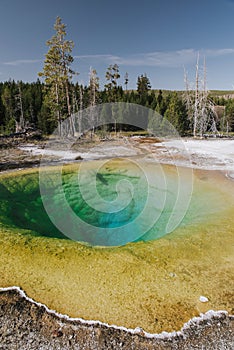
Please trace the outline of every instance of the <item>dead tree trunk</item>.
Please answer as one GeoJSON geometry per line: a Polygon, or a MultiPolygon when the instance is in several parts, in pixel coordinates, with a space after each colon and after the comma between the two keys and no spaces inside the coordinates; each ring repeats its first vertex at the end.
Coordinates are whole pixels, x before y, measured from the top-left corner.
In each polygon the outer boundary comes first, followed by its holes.
{"type": "Polygon", "coordinates": [[[20,85],[20,83],[18,83],[18,95],[16,96],[17,104],[17,108],[20,112],[20,115],[19,122],[16,121],[16,132],[20,132],[24,131],[25,127],[25,123],[23,107],[22,96],[22,91],[20,85]]]}

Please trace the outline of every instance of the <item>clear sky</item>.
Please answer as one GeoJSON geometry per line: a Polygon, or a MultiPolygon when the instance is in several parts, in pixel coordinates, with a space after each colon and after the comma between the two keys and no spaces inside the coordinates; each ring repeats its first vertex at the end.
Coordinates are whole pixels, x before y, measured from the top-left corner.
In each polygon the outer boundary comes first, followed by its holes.
{"type": "Polygon", "coordinates": [[[184,89],[184,66],[193,80],[197,54],[199,50],[202,64],[204,55],[206,56],[207,72],[207,83],[209,89],[234,89],[234,0],[104,0],[0,0],[0,81],[11,79],[29,81],[36,81],[38,72],[42,70],[44,57],[48,49],[45,43],[54,34],[53,27],[56,16],[60,16],[67,27],[67,39],[73,40],[75,44],[73,54],[75,58],[73,68],[79,72],[78,81],[84,84],[88,81],[90,65],[97,70],[102,86],[105,82],[105,70],[111,64],[117,63],[120,67],[121,81],[123,84],[125,72],[129,73],[129,88],[135,88],[138,75],[147,73],[153,88],[172,89],[184,89]]]}

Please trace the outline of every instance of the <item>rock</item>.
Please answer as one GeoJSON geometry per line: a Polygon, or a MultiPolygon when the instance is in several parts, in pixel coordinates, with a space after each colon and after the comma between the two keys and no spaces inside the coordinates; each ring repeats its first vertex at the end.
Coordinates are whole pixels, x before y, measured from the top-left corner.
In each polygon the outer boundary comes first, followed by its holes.
{"type": "Polygon", "coordinates": [[[79,155],[75,157],[75,160],[83,160],[83,158],[79,155]]]}
{"type": "Polygon", "coordinates": [[[209,299],[208,298],[204,296],[200,296],[199,300],[201,301],[199,302],[205,303],[209,301],[209,299]]]}

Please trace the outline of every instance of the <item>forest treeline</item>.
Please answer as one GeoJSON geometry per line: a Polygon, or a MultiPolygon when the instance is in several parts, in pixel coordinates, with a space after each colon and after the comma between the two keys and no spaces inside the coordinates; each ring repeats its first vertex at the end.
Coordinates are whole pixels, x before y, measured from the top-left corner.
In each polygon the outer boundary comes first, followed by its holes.
{"type": "MultiPolygon", "coordinates": [[[[202,135],[207,132],[217,133],[234,132],[234,99],[227,99],[210,96],[205,88],[203,92],[198,88],[193,90],[187,88],[184,92],[153,90],[148,76],[144,73],[138,76],[135,90],[128,90],[129,78],[125,72],[123,86],[119,84],[120,78],[119,66],[115,64],[109,66],[106,71],[104,88],[100,90],[98,74],[94,68],[90,69],[89,82],[86,87],[73,80],[76,73],[72,70],[73,56],[72,58],[73,41],[66,40],[66,27],[62,22],[61,18],[57,17],[54,27],[55,35],[47,42],[48,50],[44,63],[43,71],[38,73],[39,77],[35,82],[29,83],[11,80],[4,82],[0,82],[0,135],[6,135],[24,131],[31,128],[39,130],[45,135],[49,135],[56,128],[61,128],[64,120],[78,112],[90,107],[106,103],[119,102],[132,103],[147,107],[161,115],[161,121],[168,120],[177,130],[182,135],[202,135]]],[[[150,113],[144,115],[145,120],[141,124],[146,129],[152,130],[156,127],[154,115],[150,113]]],[[[119,129],[128,131],[133,130],[134,126],[124,122],[121,115],[115,121],[115,131],[119,129]]],[[[196,86],[199,86],[199,76],[197,71],[196,80],[196,86]]],[[[108,127],[113,131],[113,124],[108,127]]]]}
{"type": "MultiPolygon", "coordinates": [[[[10,134],[21,130],[16,126],[20,124],[20,119],[24,119],[24,128],[35,128],[41,130],[43,134],[50,134],[57,126],[57,121],[53,114],[46,103],[45,98],[45,84],[38,79],[35,83],[25,83],[21,81],[16,82],[13,80],[0,83],[0,123],[1,127],[0,134],[10,134]]],[[[148,77],[142,75],[138,79],[138,83],[137,90],[127,91],[121,86],[117,86],[111,97],[107,89],[99,90],[96,93],[96,104],[100,104],[114,102],[122,102],[138,104],[149,108],[164,116],[182,133],[189,132],[189,122],[185,105],[177,92],[167,92],[164,97],[162,90],[157,91],[151,90],[148,77]],[[147,82],[147,84],[142,84],[142,80],[147,82]]],[[[71,108],[73,114],[81,110],[90,107],[90,86],[84,86],[77,84],[70,84],[69,89],[71,92],[70,100],[71,108]]],[[[124,130],[131,130],[131,125],[125,125],[124,130]]],[[[145,120],[143,124],[147,127],[150,120],[145,120]]]]}
{"type": "MultiPolygon", "coordinates": [[[[48,135],[57,127],[57,122],[50,110],[45,102],[45,84],[38,79],[36,82],[28,83],[12,80],[5,82],[0,82],[0,134],[8,135],[20,130],[16,128],[20,122],[20,118],[24,118],[24,128],[33,128],[41,130],[43,134],[48,135]]],[[[136,90],[126,90],[126,88],[121,86],[117,86],[114,96],[110,97],[107,89],[97,90],[96,104],[112,102],[122,102],[138,104],[149,108],[157,112],[173,124],[181,135],[187,135],[192,134],[192,122],[188,114],[182,92],[158,90],[160,91],[151,90],[148,77],[143,75],[138,77],[136,90]]],[[[217,118],[216,122],[217,130],[221,132],[230,132],[234,131],[234,100],[220,97],[211,97],[216,106],[222,106],[222,108],[217,108],[217,118]]],[[[90,106],[90,86],[84,86],[77,84],[71,84],[70,89],[72,92],[70,97],[72,113],[75,113],[90,106]]],[[[145,124],[146,128],[150,128],[151,120],[145,120],[145,124]]],[[[132,130],[130,125],[125,125],[123,130],[132,130]]]]}

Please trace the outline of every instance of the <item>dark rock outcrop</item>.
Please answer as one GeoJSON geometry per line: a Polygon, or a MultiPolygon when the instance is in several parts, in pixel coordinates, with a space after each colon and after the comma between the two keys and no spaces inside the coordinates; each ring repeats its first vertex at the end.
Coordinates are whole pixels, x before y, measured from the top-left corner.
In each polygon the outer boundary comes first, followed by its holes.
{"type": "Polygon", "coordinates": [[[0,290],[0,350],[12,350],[16,349],[25,350],[44,350],[48,349],[55,350],[107,350],[111,349],[116,350],[120,349],[129,350],[133,349],[140,350],[191,350],[195,349],[218,350],[230,350],[234,348],[234,317],[225,312],[210,312],[198,318],[194,318],[187,323],[180,332],[168,333],[164,332],[158,335],[153,335],[146,333],[141,329],[131,330],[119,327],[109,326],[98,322],[84,321],[80,319],[70,319],[69,317],[59,315],[54,312],[49,310],[43,305],[37,303],[26,297],[24,293],[16,288],[0,290]]]}

